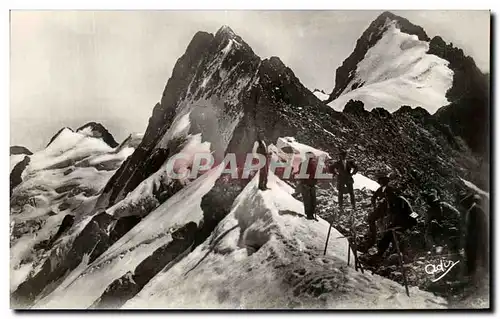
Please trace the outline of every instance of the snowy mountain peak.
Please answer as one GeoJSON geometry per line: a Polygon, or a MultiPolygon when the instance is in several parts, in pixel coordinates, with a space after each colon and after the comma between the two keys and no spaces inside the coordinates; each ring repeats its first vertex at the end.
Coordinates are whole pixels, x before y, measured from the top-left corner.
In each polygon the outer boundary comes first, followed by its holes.
{"type": "Polygon", "coordinates": [[[330,106],[337,110],[342,110],[347,102],[352,99],[362,101],[368,111],[379,106],[393,112],[403,105],[418,106],[424,107],[433,113],[440,107],[449,103],[446,96],[453,83],[453,72],[448,66],[448,61],[435,55],[429,54],[429,38],[421,27],[415,26],[405,19],[387,12],[379,16],[368,28],[357,42],[355,49],[352,53],[337,70],[336,79],[336,85],[328,101],[330,106]]]}
{"type": "Polygon", "coordinates": [[[76,133],[77,132],[90,136],[98,138],[100,138],[110,146],[113,147],[119,146],[118,145],[111,133],[101,124],[96,122],[89,122],[77,129],[76,133]]]}
{"type": "MultiPolygon", "coordinates": [[[[386,30],[391,23],[393,23],[403,32],[408,34],[415,35],[422,41],[429,41],[430,39],[422,27],[415,25],[405,18],[394,14],[392,12],[386,11],[381,14],[375,19],[367,30],[371,31],[367,35],[373,34],[374,31],[379,31],[378,33],[380,34],[386,31],[386,30]]],[[[365,36],[365,34],[362,35],[365,36]]]]}
{"type": "Polygon", "coordinates": [[[82,136],[86,136],[100,139],[108,145],[113,148],[119,145],[111,134],[102,124],[95,122],[89,122],[80,127],[75,131],[69,127],[64,127],[59,130],[50,140],[46,147],[48,147],[62,135],[73,136],[78,139],[82,136]]]}
{"type": "Polygon", "coordinates": [[[236,37],[236,35],[232,29],[227,25],[224,25],[220,27],[216,34],[216,38],[219,35],[225,35],[231,37],[236,37]]]}
{"type": "MultiPolygon", "coordinates": [[[[413,108],[419,107],[428,111],[441,123],[449,126],[454,134],[462,137],[471,149],[481,155],[487,154],[489,147],[487,143],[489,115],[489,75],[481,72],[471,57],[466,55],[463,50],[447,43],[439,36],[430,39],[422,27],[413,24],[406,19],[389,12],[384,12],[373,21],[357,41],[354,50],[336,71],[335,86],[326,103],[335,110],[341,111],[350,100],[360,100],[368,111],[378,107],[394,112],[404,105],[413,108]]],[[[419,112],[425,116],[425,112],[418,110],[413,115],[419,112]]]]}
{"type": "Polygon", "coordinates": [[[121,148],[128,147],[137,148],[141,141],[144,136],[144,134],[142,133],[131,133],[120,145],[118,148],[119,149],[123,149],[121,148]]]}
{"type": "Polygon", "coordinates": [[[335,87],[330,96],[328,103],[338,97],[345,89],[354,76],[357,64],[364,58],[368,50],[374,46],[379,41],[390,26],[394,26],[406,34],[415,35],[422,41],[429,41],[430,39],[422,28],[413,24],[406,19],[389,12],[384,12],[375,19],[363,33],[359,39],[357,40],[355,48],[351,55],[343,62],[342,66],[338,68],[336,72],[335,87]]]}
{"type": "Polygon", "coordinates": [[[214,37],[215,42],[219,44],[219,48],[222,47],[222,50],[227,53],[228,51],[236,49],[244,50],[248,51],[252,51],[249,45],[228,26],[224,24],[216,33],[214,37]]]}

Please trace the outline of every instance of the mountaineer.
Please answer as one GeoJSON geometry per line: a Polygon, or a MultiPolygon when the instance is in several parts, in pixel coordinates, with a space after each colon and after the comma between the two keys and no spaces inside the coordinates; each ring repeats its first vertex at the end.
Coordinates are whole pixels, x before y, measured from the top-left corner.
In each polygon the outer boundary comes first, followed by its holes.
{"type": "Polygon", "coordinates": [[[448,241],[450,250],[453,252],[459,252],[461,244],[461,220],[460,213],[458,210],[448,203],[440,200],[435,189],[429,193],[424,194],[425,200],[429,207],[425,217],[425,239],[427,247],[431,247],[438,242],[448,241]]]}
{"type": "Polygon", "coordinates": [[[343,207],[343,196],[346,192],[350,195],[350,199],[351,203],[353,209],[355,209],[355,199],[353,187],[354,182],[352,177],[358,172],[358,168],[354,161],[347,160],[347,153],[345,150],[341,150],[339,154],[339,160],[334,163],[328,168],[333,175],[338,174],[337,180],[338,200],[338,204],[341,210],[343,207]]]}
{"type": "Polygon", "coordinates": [[[386,226],[381,238],[377,244],[377,254],[373,257],[378,258],[383,256],[390,243],[394,241],[393,231],[402,232],[409,229],[417,224],[416,215],[413,211],[411,206],[407,200],[402,196],[398,196],[395,189],[389,185],[390,178],[386,174],[382,174],[377,178],[377,182],[381,185],[373,195],[371,200],[374,210],[369,214],[368,218],[369,230],[368,239],[363,246],[365,251],[375,244],[377,231],[376,222],[381,219],[384,221],[386,226]],[[379,199],[382,201],[377,205],[379,199]]]}
{"type": "Polygon", "coordinates": [[[300,165],[307,165],[306,173],[308,174],[308,178],[300,180],[299,188],[302,195],[303,202],[304,206],[304,210],[306,214],[307,219],[315,219],[316,201],[316,188],[317,180],[315,175],[317,167],[317,160],[315,156],[312,152],[308,152],[305,154],[305,158],[300,165]]]}
{"type": "Polygon", "coordinates": [[[480,195],[472,193],[463,197],[460,202],[460,205],[464,212],[463,216],[463,220],[465,231],[465,252],[467,271],[467,275],[478,281],[483,279],[489,274],[489,219],[487,214],[485,211],[484,203],[480,195]]]}
{"type": "Polygon", "coordinates": [[[259,177],[258,188],[263,191],[268,190],[267,185],[269,166],[269,160],[267,152],[267,147],[264,141],[263,140],[261,135],[259,135],[257,143],[258,143],[258,146],[255,153],[259,154],[265,158],[265,164],[260,168],[259,173],[259,177]]]}

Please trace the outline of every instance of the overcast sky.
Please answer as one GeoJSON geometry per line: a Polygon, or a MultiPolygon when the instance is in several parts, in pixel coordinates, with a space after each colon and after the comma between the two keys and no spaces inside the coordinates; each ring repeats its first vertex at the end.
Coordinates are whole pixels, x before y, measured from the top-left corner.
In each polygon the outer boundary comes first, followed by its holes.
{"type": "MultiPolygon", "coordinates": [[[[352,51],[358,37],[382,11],[210,11],[206,12],[186,11],[44,11],[40,12],[12,11],[11,16],[11,145],[22,145],[34,150],[42,148],[61,127],[68,126],[74,129],[90,121],[102,122],[120,143],[130,132],[144,132],[153,107],[159,100],[176,61],[184,52],[193,35],[200,30],[215,33],[221,25],[228,25],[249,44],[260,57],[278,56],[296,75],[306,87],[323,89],[329,93],[333,89],[335,70],[352,51]]],[[[429,36],[441,35],[446,41],[462,48],[473,57],[482,71],[489,71],[489,32],[490,20],[488,11],[392,11],[423,27],[429,36]]]]}

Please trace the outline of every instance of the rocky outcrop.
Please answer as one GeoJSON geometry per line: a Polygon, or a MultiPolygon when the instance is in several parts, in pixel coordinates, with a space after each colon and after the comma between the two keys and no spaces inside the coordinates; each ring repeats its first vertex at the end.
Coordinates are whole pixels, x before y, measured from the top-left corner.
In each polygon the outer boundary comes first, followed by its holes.
{"type": "Polygon", "coordinates": [[[19,154],[31,155],[33,154],[30,150],[23,146],[11,146],[10,149],[10,155],[21,155],[19,154]]]}
{"type": "Polygon", "coordinates": [[[271,143],[281,136],[296,136],[311,120],[316,120],[319,114],[331,114],[333,118],[336,112],[328,110],[309,90],[302,85],[291,69],[285,66],[278,57],[270,57],[272,58],[263,60],[257,72],[258,81],[244,96],[243,104],[244,115],[235,130],[227,150],[237,154],[239,160],[243,160],[246,155],[252,148],[258,133],[262,134],[267,142],[271,143]]]}
{"type": "Polygon", "coordinates": [[[24,159],[15,165],[10,174],[10,194],[12,197],[12,193],[15,187],[22,183],[22,174],[25,169],[29,164],[30,162],[30,157],[25,155],[24,159]]]}
{"type": "Polygon", "coordinates": [[[440,37],[436,36],[430,41],[430,45],[428,53],[436,55],[450,62],[449,66],[453,71],[453,85],[448,91],[446,95],[451,104],[442,107],[435,114],[436,118],[442,123],[448,125],[455,134],[462,137],[472,150],[488,159],[489,150],[490,120],[489,75],[481,72],[477,67],[474,61],[470,56],[466,56],[461,48],[454,47],[452,43],[448,44],[440,37]]]}
{"type": "Polygon", "coordinates": [[[350,100],[345,106],[343,112],[346,113],[362,115],[363,113],[367,112],[364,107],[364,103],[362,101],[356,100],[350,100]]]}
{"type": "Polygon", "coordinates": [[[48,146],[66,129],[72,132],[76,132],[81,133],[87,135],[91,137],[102,139],[108,145],[113,148],[117,147],[119,144],[115,140],[111,133],[101,124],[96,122],[90,122],[85,124],[80,127],[75,131],[68,127],[63,127],[52,137],[47,145],[48,146]]]}

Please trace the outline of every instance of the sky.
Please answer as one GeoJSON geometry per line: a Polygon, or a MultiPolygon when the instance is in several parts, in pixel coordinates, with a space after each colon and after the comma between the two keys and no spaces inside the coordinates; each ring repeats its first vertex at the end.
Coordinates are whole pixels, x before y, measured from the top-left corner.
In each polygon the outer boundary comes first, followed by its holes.
{"type": "MultiPolygon", "coordinates": [[[[59,129],[66,126],[75,129],[90,121],[101,122],[120,143],[132,132],[144,132],[153,108],[160,99],[167,81],[177,60],[184,52],[196,31],[215,33],[222,25],[228,25],[250,45],[256,54],[263,58],[278,56],[309,89],[322,89],[329,93],[334,88],[335,71],[353,50],[357,40],[368,26],[382,11],[11,11],[10,46],[10,145],[23,145],[34,151],[42,149],[59,129]]],[[[437,35],[463,49],[466,54],[471,55],[483,72],[489,72],[490,13],[486,11],[391,11],[422,27],[430,37],[437,35]]]]}

